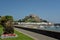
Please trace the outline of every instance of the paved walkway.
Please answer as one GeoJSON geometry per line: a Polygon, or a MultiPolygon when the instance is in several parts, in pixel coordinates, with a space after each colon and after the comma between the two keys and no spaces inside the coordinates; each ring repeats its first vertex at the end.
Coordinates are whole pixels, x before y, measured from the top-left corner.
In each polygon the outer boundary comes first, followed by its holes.
{"type": "Polygon", "coordinates": [[[50,37],[40,34],[33,32],[22,29],[18,28],[15,28],[17,31],[22,32],[22,33],[31,37],[35,39],[36,40],[57,40],[57,39],[50,37]]]}

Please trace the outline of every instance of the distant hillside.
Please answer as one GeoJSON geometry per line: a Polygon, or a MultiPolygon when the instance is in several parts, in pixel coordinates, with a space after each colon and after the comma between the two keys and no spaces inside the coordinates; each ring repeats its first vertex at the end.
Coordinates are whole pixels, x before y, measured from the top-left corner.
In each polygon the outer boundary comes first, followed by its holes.
{"type": "Polygon", "coordinates": [[[33,14],[29,15],[24,17],[26,18],[20,19],[17,21],[21,22],[49,22],[46,20],[44,20],[33,14]]]}

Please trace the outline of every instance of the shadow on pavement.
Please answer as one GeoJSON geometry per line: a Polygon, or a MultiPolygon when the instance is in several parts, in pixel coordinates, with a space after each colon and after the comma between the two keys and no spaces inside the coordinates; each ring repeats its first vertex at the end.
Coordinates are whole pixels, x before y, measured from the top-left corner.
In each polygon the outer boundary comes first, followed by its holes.
{"type": "Polygon", "coordinates": [[[18,28],[30,31],[40,34],[41,34],[51,37],[55,38],[59,40],[60,38],[60,33],[58,32],[54,32],[45,30],[35,29],[27,28],[23,27],[19,27],[15,26],[17,28],[18,28]]]}

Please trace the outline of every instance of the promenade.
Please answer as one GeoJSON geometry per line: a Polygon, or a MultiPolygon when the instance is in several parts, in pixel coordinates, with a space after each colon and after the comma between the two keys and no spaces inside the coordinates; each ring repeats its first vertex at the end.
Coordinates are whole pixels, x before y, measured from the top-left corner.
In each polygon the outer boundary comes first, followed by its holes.
{"type": "MultiPolygon", "coordinates": [[[[46,35],[40,34],[41,33],[32,32],[34,31],[30,29],[31,30],[30,32],[29,29],[24,30],[26,29],[20,28],[14,28],[17,30],[20,32],[21,32],[35,39],[36,40],[58,40],[58,39],[51,37],[50,37],[46,35]]],[[[42,30],[42,32],[43,32],[43,31],[42,30]]]]}

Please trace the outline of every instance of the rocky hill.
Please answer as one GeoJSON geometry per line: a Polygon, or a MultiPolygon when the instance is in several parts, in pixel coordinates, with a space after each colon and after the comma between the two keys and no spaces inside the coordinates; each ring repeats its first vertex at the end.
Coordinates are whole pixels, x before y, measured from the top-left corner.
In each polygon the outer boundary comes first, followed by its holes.
{"type": "Polygon", "coordinates": [[[25,18],[19,20],[19,22],[47,22],[47,20],[44,20],[40,18],[36,15],[35,14],[31,14],[27,16],[25,16],[25,18]]]}

